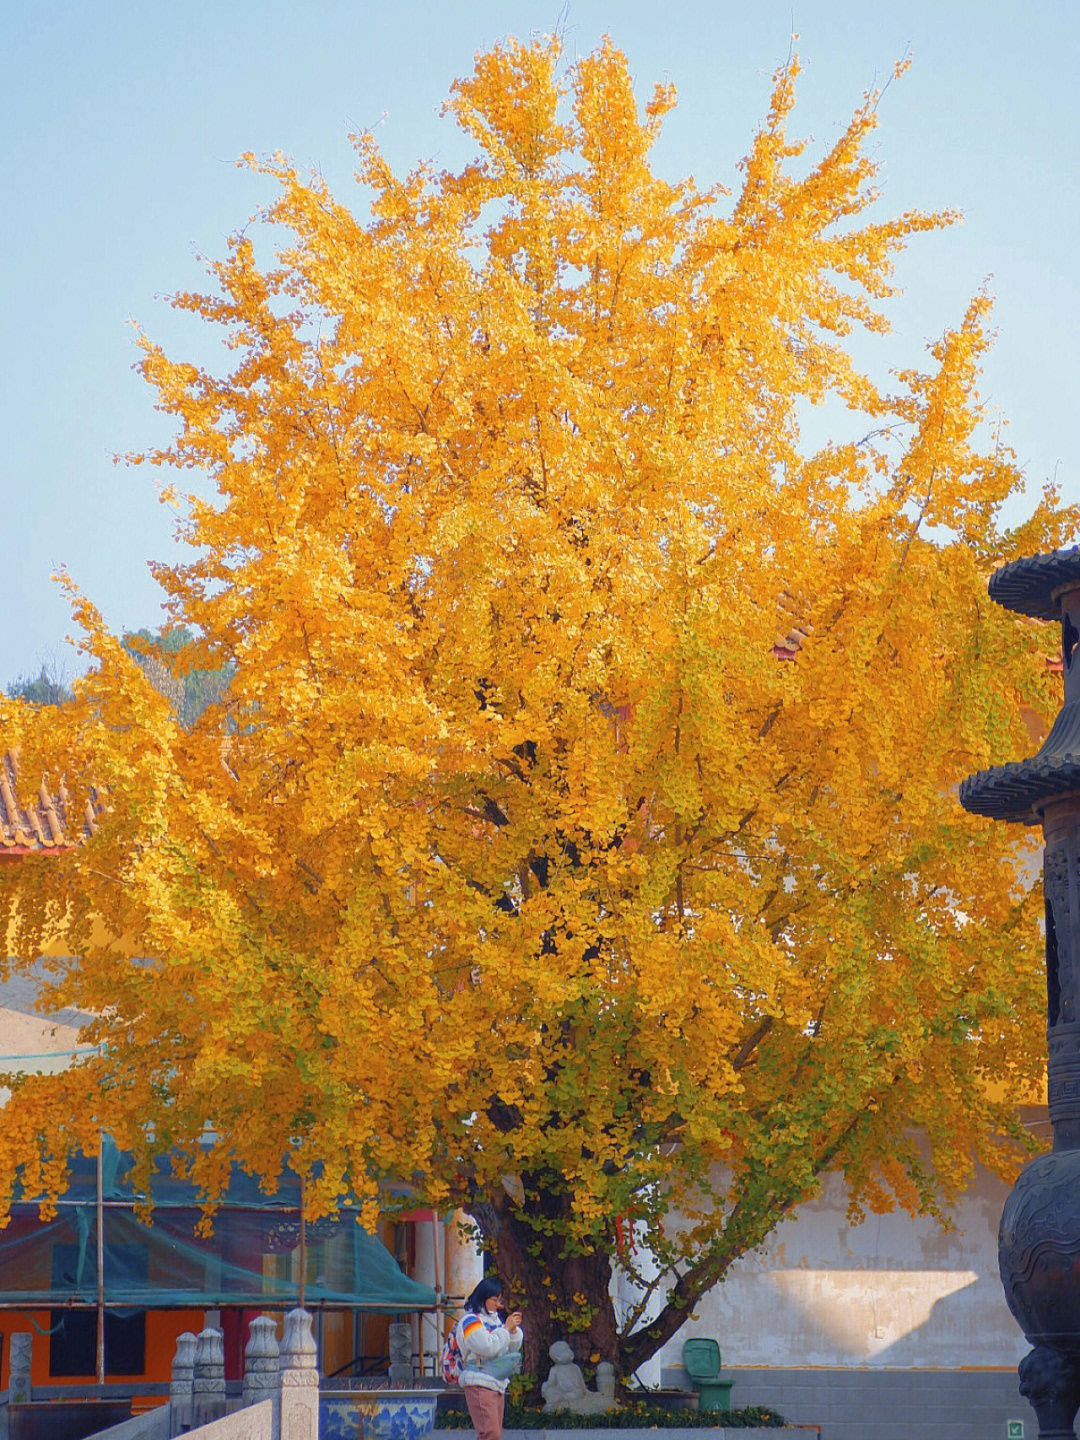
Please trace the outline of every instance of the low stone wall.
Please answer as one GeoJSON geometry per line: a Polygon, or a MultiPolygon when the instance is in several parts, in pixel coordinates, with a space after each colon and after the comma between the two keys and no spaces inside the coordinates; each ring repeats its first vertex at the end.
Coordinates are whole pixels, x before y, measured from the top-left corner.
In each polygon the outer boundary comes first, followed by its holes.
{"type": "Polygon", "coordinates": [[[140,1440],[170,1440],[171,1420],[169,1406],[165,1404],[132,1417],[105,1430],[97,1432],[97,1440],[140,1440]]]}
{"type": "Polygon", "coordinates": [[[6,1440],[82,1440],[98,1431],[111,1428],[130,1419],[131,1413],[130,1401],[82,1399],[36,1401],[20,1404],[9,1404],[5,1409],[7,1420],[6,1440]]]}
{"type": "MultiPolygon", "coordinates": [[[[733,1379],[732,1404],[737,1407],[762,1406],[781,1414],[790,1422],[812,1422],[821,1427],[822,1440],[943,1440],[1007,1440],[1009,1421],[1022,1421],[1025,1440],[1035,1440],[1039,1428],[1032,1408],[1018,1393],[1017,1373],[1012,1369],[928,1370],[921,1369],[725,1367],[725,1378],[733,1379]]],[[[749,1431],[730,1431],[731,1436],[750,1435],[749,1431]]]]}
{"type": "Polygon", "coordinates": [[[197,1434],[200,1440],[274,1440],[274,1416],[275,1402],[269,1399],[237,1410],[199,1428],[197,1434]]]}

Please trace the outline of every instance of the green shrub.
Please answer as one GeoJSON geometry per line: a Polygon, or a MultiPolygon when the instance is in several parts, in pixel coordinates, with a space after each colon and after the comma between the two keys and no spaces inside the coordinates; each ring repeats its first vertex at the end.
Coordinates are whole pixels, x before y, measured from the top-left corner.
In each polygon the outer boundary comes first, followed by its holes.
{"type": "MultiPolygon", "coordinates": [[[[749,1428],[758,1427],[781,1428],[787,1422],[774,1411],[757,1406],[726,1411],[665,1410],[636,1401],[614,1411],[592,1415],[580,1415],[507,1405],[503,1423],[506,1430],[630,1428],[639,1429],[685,1428],[749,1428]]],[[[473,1424],[466,1410],[440,1410],[436,1414],[435,1428],[470,1430],[473,1424]]]]}

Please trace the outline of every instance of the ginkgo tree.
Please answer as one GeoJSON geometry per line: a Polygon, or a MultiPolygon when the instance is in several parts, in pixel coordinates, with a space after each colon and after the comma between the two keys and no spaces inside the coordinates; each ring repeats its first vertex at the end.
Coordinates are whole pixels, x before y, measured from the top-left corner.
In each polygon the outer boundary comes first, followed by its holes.
{"type": "Polygon", "coordinates": [[[25,959],[63,922],[71,960],[56,963],[52,999],[91,1011],[97,1051],[63,1074],[19,1078],[0,1133],[0,1179],[60,1187],[67,1153],[107,1128],[148,1177],[158,1151],[180,1151],[210,1198],[236,1163],[272,1180],[286,1163],[304,1175],[312,1215],[354,1194],[370,1220],[399,1193],[470,1214],[528,1312],[528,1367],[568,1328],[629,1374],[677,1331],[699,1297],[833,1171],[845,1176],[853,1207],[940,1208],[981,1162],[1006,1174],[1024,1148],[1013,1104],[1041,1075],[1039,906],[1016,833],[962,813],[953,792],[964,773],[1030,747],[1026,726],[1057,712],[1051,636],[994,612],[985,576],[1013,555],[1065,543],[1079,519],[1048,490],[1020,529],[1006,530],[1001,507],[1023,487],[1011,454],[986,427],[976,389],[990,303],[982,294],[889,394],[858,368],[847,337],[886,330],[893,260],[912,235],[952,223],[951,214],[872,220],[874,94],[816,161],[787,136],[797,65],[783,68],[734,192],[661,179],[649,164],[671,89],[638,106],[624,56],[609,42],[569,67],[549,40],[498,45],[453,90],[447,109],[476,146],[471,164],[396,176],[369,134],[355,137],[361,201],[355,212],[280,157],[260,164],[276,198],[210,269],[208,292],[174,298],[228,341],[220,373],[172,359],[144,337],[141,369],[176,428],[171,445],[135,459],[170,468],[191,562],[158,567],[174,623],[199,636],[185,663],[231,675],[229,690],[188,729],[80,593],[72,596],[93,662],[73,704],[51,712],[4,701],[4,743],[21,743],[23,771],[98,797],[97,833],[74,852],[0,874],[10,934],[25,959]],[[801,438],[807,406],[829,400],[855,437],[816,449],[801,438]],[[608,1290],[616,1261],[642,1280],[642,1304],[618,1327],[608,1290]],[[185,469],[210,478],[215,499],[182,495],[185,469]]]}

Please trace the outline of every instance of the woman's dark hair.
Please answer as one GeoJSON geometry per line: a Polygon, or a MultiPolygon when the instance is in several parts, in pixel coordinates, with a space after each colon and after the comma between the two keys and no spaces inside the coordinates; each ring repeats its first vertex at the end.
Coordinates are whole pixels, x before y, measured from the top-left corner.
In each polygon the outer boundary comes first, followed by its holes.
{"type": "Polygon", "coordinates": [[[503,1283],[497,1274],[490,1273],[481,1280],[464,1302],[464,1308],[466,1312],[478,1314],[485,1310],[487,1302],[491,1299],[500,1297],[503,1293],[503,1283]]]}

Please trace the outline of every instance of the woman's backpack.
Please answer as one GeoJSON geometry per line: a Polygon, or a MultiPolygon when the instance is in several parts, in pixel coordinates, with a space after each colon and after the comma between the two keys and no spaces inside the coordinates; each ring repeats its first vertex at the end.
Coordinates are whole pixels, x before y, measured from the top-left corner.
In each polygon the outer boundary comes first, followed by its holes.
{"type": "Polygon", "coordinates": [[[457,1326],[455,1325],[444,1343],[441,1359],[442,1374],[444,1382],[450,1385],[459,1384],[461,1353],[457,1338],[457,1326]]]}

